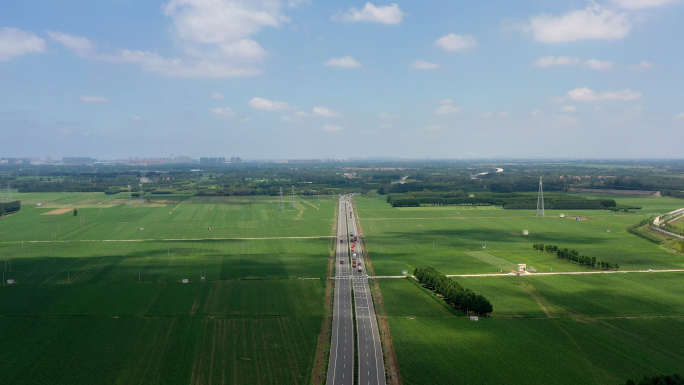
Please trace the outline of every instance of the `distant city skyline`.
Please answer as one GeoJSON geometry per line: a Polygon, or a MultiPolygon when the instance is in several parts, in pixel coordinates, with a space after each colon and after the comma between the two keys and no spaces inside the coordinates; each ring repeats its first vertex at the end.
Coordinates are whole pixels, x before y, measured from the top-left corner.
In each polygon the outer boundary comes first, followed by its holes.
{"type": "Polygon", "coordinates": [[[174,154],[197,158],[239,156],[243,159],[439,158],[448,159],[485,158],[681,158],[684,135],[684,53],[678,38],[684,35],[684,0],[636,0],[513,2],[326,2],[311,0],[164,0],[158,3],[123,0],[104,2],[28,0],[1,7],[0,25],[0,158],[80,156],[111,160],[132,157],[167,158],[174,154]]]}

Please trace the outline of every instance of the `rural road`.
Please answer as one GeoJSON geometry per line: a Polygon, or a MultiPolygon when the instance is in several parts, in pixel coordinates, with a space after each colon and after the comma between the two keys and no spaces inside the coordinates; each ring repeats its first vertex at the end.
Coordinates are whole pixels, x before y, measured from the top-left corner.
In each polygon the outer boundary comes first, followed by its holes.
{"type": "Polygon", "coordinates": [[[335,283],[333,317],[333,326],[330,359],[326,384],[331,385],[354,384],[354,363],[356,357],[358,365],[357,383],[361,385],[385,385],[385,379],[383,359],[378,328],[361,251],[358,242],[354,243],[358,261],[362,261],[361,272],[351,268],[350,242],[354,240],[351,233],[358,237],[355,218],[351,203],[351,196],[345,195],[340,198],[338,218],[338,236],[343,242],[336,241],[337,249],[335,261],[335,283]],[[355,358],[354,339],[354,331],[356,327],[358,352],[355,358]],[[352,306],[355,307],[356,317],[353,316],[352,306]],[[352,299],[352,284],[354,289],[352,299]]]}
{"type": "MultiPolygon", "coordinates": [[[[560,275],[571,275],[594,274],[613,274],[636,273],[655,273],[678,272],[684,272],[684,269],[674,269],[656,270],[650,269],[652,270],[618,270],[596,271],[586,271],[564,272],[533,273],[527,273],[523,276],[537,276],[560,275]]],[[[492,273],[490,274],[468,274],[446,275],[448,277],[494,277],[496,276],[503,277],[518,276],[505,273],[492,273]]],[[[396,279],[410,277],[414,277],[410,275],[402,275],[398,276],[374,276],[368,278],[379,279],[396,279]]]]}

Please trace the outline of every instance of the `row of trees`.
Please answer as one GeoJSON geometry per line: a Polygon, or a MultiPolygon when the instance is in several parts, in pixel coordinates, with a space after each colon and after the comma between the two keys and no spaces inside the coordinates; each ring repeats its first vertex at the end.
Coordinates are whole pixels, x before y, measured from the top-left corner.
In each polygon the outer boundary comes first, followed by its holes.
{"type": "Polygon", "coordinates": [[[466,313],[472,311],[479,315],[486,316],[494,310],[491,304],[484,296],[475,293],[470,289],[464,287],[457,282],[431,267],[424,268],[415,268],[414,275],[423,286],[441,295],[450,305],[456,309],[466,313]]]}
{"type": "Polygon", "coordinates": [[[21,204],[19,200],[11,202],[1,203],[0,204],[0,217],[20,210],[21,204]]]}
{"type": "MultiPolygon", "coordinates": [[[[530,193],[477,193],[473,196],[469,196],[463,189],[454,191],[442,191],[438,192],[432,191],[410,192],[403,194],[389,194],[386,199],[393,207],[418,207],[425,204],[430,205],[492,205],[501,206],[505,209],[536,209],[538,195],[530,193]]],[[[550,209],[613,209],[617,207],[616,200],[603,198],[590,200],[580,196],[552,193],[545,196],[545,208],[550,209]]]]}
{"type": "Polygon", "coordinates": [[[548,253],[556,253],[557,258],[577,263],[583,266],[590,267],[588,268],[615,270],[619,269],[619,264],[617,263],[605,261],[597,261],[596,257],[591,257],[584,255],[580,255],[576,250],[565,248],[561,249],[555,245],[533,244],[533,249],[539,251],[544,251],[548,253]]]}
{"type": "Polygon", "coordinates": [[[631,379],[626,382],[626,385],[684,385],[684,377],[680,376],[680,375],[676,373],[673,375],[659,375],[652,377],[644,376],[638,383],[631,379]]]}

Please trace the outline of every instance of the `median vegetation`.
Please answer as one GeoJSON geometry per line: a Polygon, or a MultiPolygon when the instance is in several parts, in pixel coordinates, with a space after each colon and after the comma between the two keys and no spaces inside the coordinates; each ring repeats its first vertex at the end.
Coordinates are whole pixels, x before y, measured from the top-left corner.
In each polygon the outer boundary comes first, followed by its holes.
{"type": "Polygon", "coordinates": [[[581,255],[576,250],[565,248],[562,249],[555,245],[533,244],[533,249],[538,251],[556,254],[557,258],[576,263],[583,266],[595,269],[608,270],[619,270],[619,264],[617,263],[605,261],[597,261],[596,257],[590,257],[585,255],[581,255]]]}
{"type": "Polygon", "coordinates": [[[465,313],[472,311],[481,316],[486,316],[493,311],[492,305],[484,296],[477,294],[470,289],[464,287],[451,278],[431,267],[424,268],[415,268],[414,275],[417,280],[425,287],[431,290],[442,297],[452,307],[465,313]]]}

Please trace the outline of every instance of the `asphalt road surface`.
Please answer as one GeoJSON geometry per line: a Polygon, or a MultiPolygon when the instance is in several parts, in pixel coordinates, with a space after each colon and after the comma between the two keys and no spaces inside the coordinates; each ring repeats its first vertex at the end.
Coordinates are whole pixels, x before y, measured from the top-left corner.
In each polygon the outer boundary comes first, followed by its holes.
{"type": "Polygon", "coordinates": [[[349,196],[345,195],[340,198],[339,205],[338,221],[337,225],[338,231],[337,249],[335,261],[335,284],[334,291],[333,326],[330,353],[330,359],[328,367],[326,385],[352,385],[354,373],[354,324],[352,308],[352,299],[349,254],[349,233],[347,229],[347,222],[349,215],[349,196]],[[339,239],[344,240],[341,244],[339,239]]]}
{"type": "Polygon", "coordinates": [[[346,384],[352,385],[356,374],[359,385],[385,385],[384,367],[378,327],[370,292],[363,254],[359,242],[354,242],[354,236],[359,237],[350,195],[343,195],[339,201],[337,250],[335,262],[335,284],[333,318],[333,327],[330,360],[328,369],[327,384],[341,385],[346,384]],[[357,331],[357,354],[354,354],[354,327],[357,331]],[[358,372],[354,373],[354,358],[358,365],[358,372]],[[354,261],[362,265],[352,269],[354,261]],[[356,316],[353,315],[352,306],[354,306],[356,316]]]}

